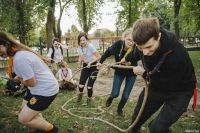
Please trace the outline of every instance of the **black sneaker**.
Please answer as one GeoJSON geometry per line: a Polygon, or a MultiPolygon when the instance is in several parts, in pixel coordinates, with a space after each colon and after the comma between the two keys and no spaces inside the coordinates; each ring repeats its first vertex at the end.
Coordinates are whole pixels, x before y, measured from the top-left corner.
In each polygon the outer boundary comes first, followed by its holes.
{"type": "Polygon", "coordinates": [[[44,131],[37,129],[33,129],[28,132],[30,133],[44,133],[44,131]]]}
{"type": "Polygon", "coordinates": [[[117,111],[117,115],[120,116],[124,116],[123,110],[119,109],[117,111]]]}
{"type": "Polygon", "coordinates": [[[109,107],[112,103],[113,98],[109,97],[106,102],[106,107],[109,107]]]}

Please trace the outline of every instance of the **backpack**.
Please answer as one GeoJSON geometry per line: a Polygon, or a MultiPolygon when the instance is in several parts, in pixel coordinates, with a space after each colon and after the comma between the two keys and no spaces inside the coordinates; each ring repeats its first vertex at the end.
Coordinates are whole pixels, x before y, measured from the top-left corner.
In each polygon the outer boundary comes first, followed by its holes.
{"type": "MultiPolygon", "coordinates": [[[[51,57],[52,61],[51,59],[51,63],[53,63],[53,61],[55,50],[53,46],[51,47],[53,52],[52,52],[51,57]]],[[[60,46],[61,53],[63,56],[63,50],[62,46],[60,46]]]]}

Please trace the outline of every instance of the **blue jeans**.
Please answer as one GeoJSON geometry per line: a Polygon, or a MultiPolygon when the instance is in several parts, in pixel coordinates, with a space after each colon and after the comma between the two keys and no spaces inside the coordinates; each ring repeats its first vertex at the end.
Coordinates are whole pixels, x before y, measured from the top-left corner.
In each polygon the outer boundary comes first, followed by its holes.
{"type": "Polygon", "coordinates": [[[134,75],[129,75],[127,76],[119,74],[115,72],[114,77],[112,89],[112,91],[110,95],[111,98],[115,98],[119,96],[121,85],[124,79],[125,79],[125,85],[122,96],[121,100],[118,106],[118,109],[122,109],[126,103],[128,99],[134,84],[136,79],[136,76],[134,75]]]}

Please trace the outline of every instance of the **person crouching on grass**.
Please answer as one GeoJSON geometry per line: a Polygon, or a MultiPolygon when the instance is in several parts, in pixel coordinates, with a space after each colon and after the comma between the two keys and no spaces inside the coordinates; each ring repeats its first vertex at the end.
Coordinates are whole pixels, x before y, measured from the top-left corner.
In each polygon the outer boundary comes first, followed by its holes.
{"type": "Polygon", "coordinates": [[[59,85],[60,87],[59,88],[63,90],[76,90],[77,85],[76,84],[76,80],[73,80],[72,77],[72,70],[70,69],[65,61],[61,61],[59,64],[60,68],[57,73],[56,76],[60,85],[59,85]]]}
{"type": "Polygon", "coordinates": [[[20,43],[19,43],[12,38],[12,36],[7,33],[3,32],[0,32],[0,56],[4,58],[8,57],[13,59],[12,62],[12,69],[16,76],[14,80],[19,81],[21,81],[24,85],[28,87],[27,91],[24,97],[22,104],[21,109],[18,115],[18,119],[20,123],[27,126],[31,128],[38,129],[36,132],[43,131],[47,133],[56,133],[58,132],[58,128],[44,119],[41,113],[50,105],[55,98],[59,90],[59,88],[58,83],[50,69],[48,67],[42,59],[42,57],[28,47],[20,43]]]}
{"type": "MultiPolygon", "coordinates": [[[[133,128],[132,127],[131,133],[139,133],[142,125],[156,112],[160,109],[158,115],[150,122],[149,127],[150,133],[170,133],[170,128],[181,116],[187,109],[189,103],[192,96],[195,91],[196,83],[196,78],[193,65],[191,60],[185,47],[178,40],[174,34],[161,27],[157,18],[144,18],[136,21],[133,26],[132,38],[136,45],[136,49],[125,58],[126,61],[136,61],[142,59],[143,67],[138,66],[133,68],[133,72],[137,75],[141,75],[149,81],[148,88],[148,95],[146,103],[143,111],[139,120],[133,128]]],[[[140,95],[136,106],[134,110],[132,121],[136,118],[141,107],[144,96],[144,91],[142,91],[140,95]]]]}

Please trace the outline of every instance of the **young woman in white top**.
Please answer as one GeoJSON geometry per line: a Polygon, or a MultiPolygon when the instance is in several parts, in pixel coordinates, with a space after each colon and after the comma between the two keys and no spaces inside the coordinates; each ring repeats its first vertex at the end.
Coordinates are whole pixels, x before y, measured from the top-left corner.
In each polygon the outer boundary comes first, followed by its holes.
{"type": "Polygon", "coordinates": [[[78,43],[79,47],[78,48],[79,58],[79,62],[81,62],[83,67],[87,67],[83,69],[82,68],[79,84],[79,92],[77,102],[80,102],[82,98],[83,94],[83,92],[85,85],[85,84],[88,79],[87,86],[87,91],[88,95],[87,104],[89,107],[91,104],[92,97],[93,91],[93,86],[96,79],[97,78],[93,78],[90,76],[96,76],[98,72],[98,70],[96,66],[90,66],[92,65],[96,65],[98,60],[100,59],[100,55],[99,53],[93,45],[88,43],[88,38],[86,33],[80,33],[78,37],[78,43]]]}
{"type": "Polygon", "coordinates": [[[58,65],[63,59],[63,50],[65,49],[69,49],[70,47],[71,46],[63,45],[61,44],[58,38],[54,38],[53,41],[52,47],[50,48],[49,49],[47,56],[47,61],[51,62],[50,63],[51,69],[54,74],[55,75],[58,69],[58,65]]]}
{"type": "Polygon", "coordinates": [[[4,58],[10,57],[12,63],[11,70],[17,75],[14,80],[19,81],[21,81],[24,85],[28,87],[28,88],[23,100],[21,109],[18,115],[18,119],[20,123],[29,127],[41,130],[50,133],[56,133],[58,132],[58,128],[44,119],[41,113],[44,110],[48,108],[48,107],[52,102],[55,98],[59,90],[59,88],[58,83],[53,74],[45,63],[42,59],[42,57],[33,51],[28,47],[18,42],[6,33],[4,32],[0,32],[0,56],[4,58]]]}

